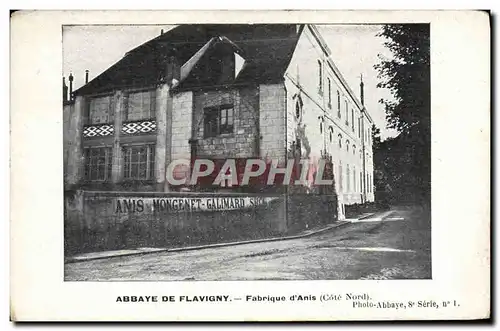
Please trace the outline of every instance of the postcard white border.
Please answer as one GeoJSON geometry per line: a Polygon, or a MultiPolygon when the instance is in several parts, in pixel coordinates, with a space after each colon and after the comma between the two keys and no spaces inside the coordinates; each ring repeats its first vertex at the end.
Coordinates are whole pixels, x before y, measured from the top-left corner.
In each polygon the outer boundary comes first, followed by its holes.
{"type": "Polygon", "coordinates": [[[11,318],[22,320],[262,320],[463,319],[489,316],[490,277],[489,233],[490,221],[490,54],[489,17],[485,12],[455,11],[322,11],[205,12],[118,11],[58,12],[20,12],[14,15],[11,24],[11,318]],[[62,125],[61,74],[62,66],[61,33],[63,24],[165,24],[206,23],[378,23],[431,22],[432,176],[432,244],[433,280],[351,281],[256,281],[232,282],[63,282],[62,125]],[[117,295],[220,294],[243,295],[248,294],[289,295],[295,293],[342,293],[350,292],[366,292],[380,300],[457,300],[462,305],[450,310],[407,310],[353,309],[347,304],[314,303],[258,304],[241,302],[237,304],[121,304],[113,302],[117,295]]]}

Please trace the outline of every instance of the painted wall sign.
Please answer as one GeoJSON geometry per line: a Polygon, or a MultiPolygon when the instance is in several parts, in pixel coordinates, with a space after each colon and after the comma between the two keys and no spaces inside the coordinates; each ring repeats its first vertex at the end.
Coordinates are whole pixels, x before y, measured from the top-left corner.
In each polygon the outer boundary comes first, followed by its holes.
{"type": "Polygon", "coordinates": [[[113,199],[113,208],[116,213],[171,212],[186,212],[209,211],[218,211],[246,209],[269,204],[272,201],[279,199],[279,197],[196,197],[180,198],[175,197],[173,198],[117,198],[113,199]]]}

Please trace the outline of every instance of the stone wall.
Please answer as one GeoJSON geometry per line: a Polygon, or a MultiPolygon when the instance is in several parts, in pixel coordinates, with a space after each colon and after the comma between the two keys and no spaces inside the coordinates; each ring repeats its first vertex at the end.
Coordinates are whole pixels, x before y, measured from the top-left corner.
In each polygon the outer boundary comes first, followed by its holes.
{"type": "Polygon", "coordinates": [[[173,94],[172,116],[171,147],[171,156],[172,160],[181,159],[190,159],[191,151],[189,141],[191,138],[191,133],[190,129],[192,126],[193,98],[193,92],[187,91],[189,92],[181,92],[174,95],[173,94]]]}
{"type": "Polygon", "coordinates": [[[106,192],[74,191],[65,193],[64,247],[66,256],[87,252],[146,247],[159,247],[163,248],[193,246],[212,243],[217,243],[266,238],[300,233],[301,231],[336,222],[336,197],[332,195],[300,195],[288,196],[280,194],[269,195],[251,194],[212,193],[106,192]]]}
{"type": "Polygon", "coordinates": [[[259,90],[259,117],[260,135],[262,138],[260,144],[260,154],[261,158],[266,159],[276,158],[282,162],[286,159],[286,129],[285,119],[286,109],[285,105],[286,101],[286,96],[285,89],[283,84],[273,84],[271,85],[260,85],[259,90]]]}
{"type": "Polygon", "coordinates": [[[265,238],[287,233],[284,196],[272,196],[196,193],[183,194],[179,193],[88,192],[77,191],[65,196],[65,252],[69,255],[86,252],[145,247],[179,247],[233,241],[265,238]],[[216,202],[221,203],[226,198],[233,201],[245,201],[236,205],[215,206],[216,202]],[[171,204],[161,201],[187,201],[194,201],[192,205],[171,204]],[[200,210],[198,200],[203,200],[200,210]],[[210,206],[208,201],[212,201],[210,206]]]}
{"type": "Polygon", "coordinates": [[[198,138],[197,158],[247,158],[259,156],[257,150],[258,142],[258,104],[259,93],[256,87],[243,87],[243,88],[231,90],[222,90],[200,91],[195,93],[194,98],[194,116],[193,137],[198,138]],[[233,133],[222,134],[215,137],[204,137],[204,121],[203,119],[204,108],[208,107],[212,107],[227,104],[234,104],[234,128],[233,133]]]}

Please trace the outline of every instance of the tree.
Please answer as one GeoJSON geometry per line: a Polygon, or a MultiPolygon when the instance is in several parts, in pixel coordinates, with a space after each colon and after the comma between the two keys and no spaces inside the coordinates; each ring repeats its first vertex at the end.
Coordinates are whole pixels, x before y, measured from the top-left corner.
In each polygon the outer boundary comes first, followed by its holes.
{"type": "Polygon", "coordinates": [[[397,130],[400,134],[396,137],[374,145],[374,160],[378,185],[382,189],[391,191],[392,199],[417,201],[422,202],[429,201],[430,197],[430,72],[430,53],[429,24],[405,24],[401,25],[384,25],[379,35],[387,40],[383,43],[392,53],[392,58],[386,58],[379,56],[380,62],[375,65],[380,81],[377,87],[389,89],[393,98],[380,100],[385,109],[388,126],[397,130]]]}
{"type": "Polygon", "coordinates": [[[430,51],[429,24],[405,24],[401,25],[384,25],[378,36],[386,38],[384,45],[392,52],[392,58],[385,58],[379,55],[380,62],[375,65],[380,81],[376,87],[389,89],[394,100],[379,100],[385,106],[386,118],[390,127],[395,129],[402,133],[408,133],[416,124],[422,128],[430,129],[430,51]]]}

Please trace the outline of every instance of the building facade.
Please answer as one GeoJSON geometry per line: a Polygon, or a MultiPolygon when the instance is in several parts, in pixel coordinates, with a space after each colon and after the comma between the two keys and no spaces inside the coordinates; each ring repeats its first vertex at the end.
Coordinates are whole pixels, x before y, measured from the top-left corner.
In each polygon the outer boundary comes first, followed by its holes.
{"type": "MultiPolygon", "coordinates": [[[[117,63],[76,91],[72,90],[72,76],[68,88],[63,81],[65,189],[124,191],[151,191],[166,192],[174,190],[221,189],[214,187],[174,187],[166,179],[167,166],[176,160],[212,159],[216,163],[227,159],[244,160],[254,158],[277,161],[282,164],[297,155],[313,164],[326,157],[331,161],[341,219],[344,205],[374,200],[371,130],[373,122],[363,103],[363,83],[359,84],[361,101],[354,94],[331,59],[329,48],[314,25],[185,25],[177,27],[130,51],[117,63]]],[[[223,189],[246,190],[237,183],[229,183],[223,189]]]]}

